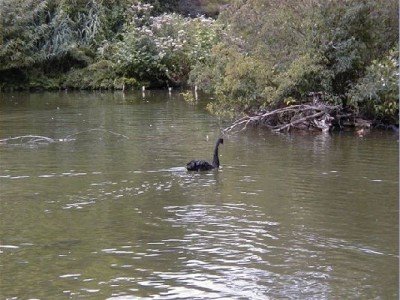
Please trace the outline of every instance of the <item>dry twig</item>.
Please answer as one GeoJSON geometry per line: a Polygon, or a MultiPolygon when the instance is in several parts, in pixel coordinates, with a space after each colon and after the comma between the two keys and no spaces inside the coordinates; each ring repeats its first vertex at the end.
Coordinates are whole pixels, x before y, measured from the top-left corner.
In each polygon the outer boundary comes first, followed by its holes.
{"type": "Polygon", "coordinates": [[[44,136],[34,135],[26,135],[14,137],[0,139],[0,144],[31,145],[44,144],[48,144],[56,142],[70,142],[76,140],[73,137],[81,134],[95,131],[99,131],[108,133],[122,138],[129,139],[129,137],[125,135],[121,134],[108,130],[100,128],[95,128],[87,130],[68,135],[65,137],[60,139],[56,139],[44,136]]]}
{"type": "Polygon", "coordinates": [[[292,128],[296,128],[301,125],[307,128],[315,128],[324,131],[330,130],[331,122],[339,110],[339,106],[334,106],[322,104],[311,105],[307,104],[303,104],[301,105],[295,105],[274,110],[255,114],[256,115],[243,117],[237,120],[230,126],[223,130],[224,133],[233,132],[238,132],[244,130],[249,126],[263,125],[275,131],[289,130],[292,128]]]}

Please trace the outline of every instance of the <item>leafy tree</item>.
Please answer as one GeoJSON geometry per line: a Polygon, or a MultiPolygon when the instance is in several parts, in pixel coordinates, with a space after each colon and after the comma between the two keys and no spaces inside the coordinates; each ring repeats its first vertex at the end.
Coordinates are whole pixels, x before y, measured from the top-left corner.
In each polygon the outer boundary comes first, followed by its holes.
{"type": "Polygon", "coordinates": [[[374,117],[377,119],[391,123],[398,123],[399,105],[399,88],[398,84],[399,74],[399,67],[398,46],[390,51],[388,55],[378,60],[372,61],[371,65],[367,67],[365,75],[358,80],[356,84],[349,92],[350,103],[355,107],[361,110],[362,114],[370,118],[374,117]]]}
{"type": "Polygon", "coordinates": [[[137,78],[140,80],[147,81],[155,85],[164,85],[168,84],[177,85],[183,85],[187,80],[188,75],[194,64],[205,59],[207,57],[216,37],[216,30],[213,20],[204,17],[192,18],[186,18],[181,15],[174,13],[152,16],[153,8],[151,5],[138,2],[129,9],[130,20],[125,26],[121,41],[117,43],[117,48],[113,59],[120,67],[121,72],[125,75],[137,78]]]}
{"type": "Polygon", "coordinates": [[[46,30],[45,20],[46,8],[46,3],[38,0],[21,0],[15,1],[7,0],[3,0],[0,13],[1,17],[1,30],[0,34],[1,38],[0,45],[0,70],[21,68],[34,64],[38,59],[38,53],[40,40],[43,34],[46,30]]]}
{"type": "Polygon", "coordinates": [[[329,102],[347,104],[349,91],[365,74],[372,61],[384,57],[397,42],[398,1],[368,0],[361,1],[341,0],[328,1],[320,0],[311,0],[298,2],[271,0],[237,0],[219,16],[219,21],[224,29],[220,37],[220,43],[215,47],[207,61],[196,67],[192,73],[191,80],[205,90],[216,92],[218,96],[215,106],[236,108],[240,111],[244,107],[277,106],[304,101],[311,92],[322,92],[324,100],[329,102]],[[252,68],[254,72],[244,71],[252,68]]]}
{"type": "Polygon", "coordinates": [[[91,63],[94,56],[94,52],[103,40],[110,39],[123,21],[124,8],[127,2],[109,0],[103,1],[87,0],[83,1],[69,0],[19,0],[15,1],[9,0],[3,0],[1,12],[2,43],[0,50],[0,70],[30,67],[34,65],[42,65],[51,64],[52,69],[58,65],[64,70],[63,63],[68,68],[76,64],[81,66],[91,63]]]}

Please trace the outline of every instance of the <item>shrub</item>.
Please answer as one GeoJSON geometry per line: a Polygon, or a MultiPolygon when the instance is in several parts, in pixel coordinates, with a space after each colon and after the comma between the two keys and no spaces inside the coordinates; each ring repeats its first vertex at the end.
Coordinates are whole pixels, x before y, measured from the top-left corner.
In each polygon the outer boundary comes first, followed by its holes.
{"type": "Polygon", "coordinates": [[[398,123],[399,103],[399,85],[398,87],[399,71],[398,48],[396,48],[391,50],[389,54],[381,59],[373,61],[370,66],[367,67],[365,76],[359,79],[349,93],[350,104],[351,104],[361,111],[362,114],[368,117],[374,116],[378,119],[390,123],[398,123]]]}
{"type": "Polygon", "coordinates": [[[139,3],[132,6],[129,12],[131,20],[125,27],[122,39],[117,45],[117,50],[113,59],[120,67],[121,72],[125,75],[135,77],[141,80],[150,80],[153,84],[164,85],[181,85],[187,82],[188,75],[194,64],[205,59],[213,44],[216,37],[214,20],[202,17],[194,18],[186,18],[178,14],[172,13],[165,13],[155,17],[150,14],[153,8],[150,4],[139,3]]]}
{"type": "MultiPolygon", "coordinates": [[[[230,112],[255,109],[261,106],[279,106],[306,101],[309,94],[315,92],[322,92],[324,101],[346,106],[350,89],[367,73],[374,73],[368,67],[373,61],[385,55],[397,42],[398,1],[392,0],[368,0],[362,1],[340,0],[327,1],[323,0],[301,1],[295,4],[291,1],[265,0],[236,0],[221,14],[218,20],[221,31],[218,38],[221,42],[213,48],[209,57],[193,69],[190,80],[205,91],[215,93],[218,99],[210,106],[217,112],[219,107],[230,112]]],[[[376,106],[371,112],[378,114],[396,111],[395,104],[375,98],[376,106]]],[[[366,102],[352,100],[361,106],[366,102]]]]}
{"type": "Polygon", "coordinates": [[[82,69],[76,69],[72,70],[65,75],[65,79],[62,85],[69,88],[76,89],[122,89],[135,88],[139,86],[136,80],[132,78],[128,78],[120,76],[116,73],[116,67],[111,61],[103,60],[82,69]]]}

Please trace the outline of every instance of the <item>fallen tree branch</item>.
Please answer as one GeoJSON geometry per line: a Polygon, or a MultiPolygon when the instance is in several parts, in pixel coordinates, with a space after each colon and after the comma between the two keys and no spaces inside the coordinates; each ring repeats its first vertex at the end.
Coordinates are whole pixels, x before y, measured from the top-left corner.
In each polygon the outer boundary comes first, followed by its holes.
{"type": "Polygon", "coordinates": [[[270,111],[257,113],[252,116],[246,116],[234,121],[232,125],[224,129],[223,128],[223,133],[234,132],[238,132],[244,130],[249,126],[263,125],[275,131],[282,131],[286,129],[297,128],[300,124],[302,128],[315,129],[326,131],[330,129],[332,125],[332,122],[338,114],[340,110],[340,106],[336,106],[319,103],[317,104],[301,104],[277,109],[270,111]]]}
{"type": "Polygon", "coordinates": [[[324,112],[319,112],[314,114],[297,120],[288,124],[282,126],[278,126],[275,128],[273,129],[276,131],[281,131],[291,127],[299,123],[301,123],[307,120],[316,118],[324,114],[324,112]]]}
{"type": "Polygon", "coordinates": [[[125,135],[108,130],[101,128],[93,128],[95,129],[91,129],[83,131],[78,132],[73,134],[67,135],[64,139],[68,140],[72,138],[71,137],[81,134],[90,132],[95,131],[99,131],[108,133],[114,135],[122,137],[126,139],[129,139],[129,137],[125,135]]]}
{"type": "MultiPolygon", "coordinates": [[[[233,130],[235,128],[241,125],[245,124],[243,128],[240,131],[245,129],[249,123],[253,123],[273,115],[290,111],[294,111],[299,108],[305,106],[303,105],[294,105],[292,106],[274,110],[270,112],[260,113],[257,114],[253,116],[246,116],[241,118],[237,120],[230,126],[224,129],[223,132],[229,132],[233,130]]],[[[311,107],[306,107],[303,109],[311,109],[311,107]]]]}
{"type": "Polygon", "coordinates": [[[125,135],[121,134],[108,130],[100,128],[95,128],[87,130],[68,135],[65,137],[60,139],[56,139],[44,136],[34,135],[26,135],[7,138],[0,139],[0,144],[10,144],[21,145],[28,144],[26,145],[48,144],[58,142],[70,142],[76,140],[73,137],[81,134],[95,131],[99,131],[108,133],[122,138],[129,139],[129,137],[125,135]]]}
{"type": "Polygon", "coordinates": [[[20,143],[37,143],[42,142],[51,143],[55,142],[55,140],[51,138],[43,136],[33,135],[22,135],[24,136],[19,136],[15,137],[0,139],[0,143],[2,144],[7,143],[10,141],[14,141],[19,140],[22,142],[20,143]]]}

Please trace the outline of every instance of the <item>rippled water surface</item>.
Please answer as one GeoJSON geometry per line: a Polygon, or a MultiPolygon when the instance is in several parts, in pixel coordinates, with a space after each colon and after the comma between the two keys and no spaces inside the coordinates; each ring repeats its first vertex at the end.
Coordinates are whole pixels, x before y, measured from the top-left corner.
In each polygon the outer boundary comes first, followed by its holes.
{"type": "Polygon", "coordinates": [[[28,135],[41,135],[55,139],[54,143],[31,143],[19,140],[0,145],[0,293],[1,299],[65,299],[69,298],[112,299],[152,298],[159,299],[283,299],[398,299],[398,143],[396,135],[386,132],[375,132],[362,137],[349,133],[326,135],[275,135],[261,131],[225,136],[225,143],[220,146],[221,170],[202,173],[188,173],[183,166],[193,158],[211,159],[213,145],[224,124],[204,111],[201,105],[190,105],[181,100],[178,94],[148,91],[144,99],[141,94],[71,93],[0,94],[0,138],[28,135]]]}

